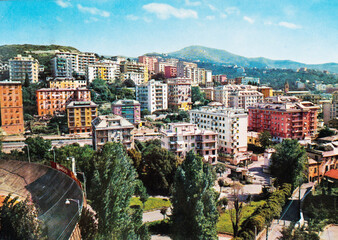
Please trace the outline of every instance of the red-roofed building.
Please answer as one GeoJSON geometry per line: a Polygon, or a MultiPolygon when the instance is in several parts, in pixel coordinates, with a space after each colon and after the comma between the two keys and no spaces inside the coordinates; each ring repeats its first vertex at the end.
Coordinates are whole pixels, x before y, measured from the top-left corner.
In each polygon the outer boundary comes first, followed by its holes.
{"type": "Polygon", "coordinates": [[[332,169],[326,173],[325,174],[324,176],[327,178],[329,178],[333,179],[338,180],[338,169],[332,169]]]}

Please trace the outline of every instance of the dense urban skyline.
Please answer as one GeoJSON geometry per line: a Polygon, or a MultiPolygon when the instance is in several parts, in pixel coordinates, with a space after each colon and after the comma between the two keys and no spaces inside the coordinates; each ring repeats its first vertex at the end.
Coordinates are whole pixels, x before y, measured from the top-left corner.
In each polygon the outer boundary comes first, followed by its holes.
{"type": "Polygon", "coordinates": [[[9,44],[56,44],[73,46],[82,51],[90,51],[105,55],[122,55],[134,57],[150,52],[172,52],[191,45],[201,45],[226,50],[233,53],[248,57],[265,57],[273,59],[288,59],[308,63],[315,63],[338,62],[337,23],[337,1],[314,0],[310,1],[268,1],[264,0],[256,1],[213,1],[197,0],[151,1],[123,1],[119,0],[113,1],[102,0],[96,1],[59,0],[55,1],[21,1],[0,1],[0,27],[2,34],[0,45],[9,44]]]}

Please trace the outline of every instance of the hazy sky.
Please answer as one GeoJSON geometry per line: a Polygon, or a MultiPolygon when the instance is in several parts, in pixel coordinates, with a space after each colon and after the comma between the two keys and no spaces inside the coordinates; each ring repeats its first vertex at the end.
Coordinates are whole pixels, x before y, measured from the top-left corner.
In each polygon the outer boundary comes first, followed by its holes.
{"type": "Polygon", "coordinates": [[[134,0],[94,0],[90,1],[66,0],[20,0],[4,1],[0,0],[0,45],[9,44],[56,44],[73,46],[82,51],[89,51],[107,55],[122,55],[134,57],[150,52],[172,52],[191,45],[199,45],[227,50],[233,53],[248,57],[265,57],[273,59],[287,59],[309,63],[338,62],[338,0],[183,0],[162,0],[158,1],[134,0]]]}

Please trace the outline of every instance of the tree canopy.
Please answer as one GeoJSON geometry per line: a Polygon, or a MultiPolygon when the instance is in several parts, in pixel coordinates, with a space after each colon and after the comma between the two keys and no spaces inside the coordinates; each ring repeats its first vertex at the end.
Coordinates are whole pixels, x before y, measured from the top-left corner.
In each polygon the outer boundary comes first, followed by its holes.
{"type": "Polygon", "coordinates": [[[272,154],[271,160],[271,164],[270,168],[271,170],[271,174],[277,177],[277,182],[282,183],[290,183],[294,186],[298,185],[302,181],[306,179],[306,172],[307,156],[306,151],[303,146],[301,146],[297,140],[286,139],[281,143],[275,146],[276,152],[272,154]]]}
{"type": "Polygon", "coordinates": [[[325,128],[321,129],[319,132],[318,138],[329,137],[327,136],[332,136],[336,133],[334,131],[329,128],[330,127],[325,126],[325,128]]]}
{"type": "Polygon", "coordinates": [[[31,161],[42,162],[48,159],[50,154],[49,152],[52,146],[51,141],[52,140],[46,140],[39,136],[40,137],[30,137],[25,140],[26,145],[23,149],[26,155],[30,157],[31,161]]]}
{"type": "Polygon", "coordinates": [[[203,162],[201,157],[197,156],[192,150],[187,155],[185,160],[176,172],[173,190],[173,193],[171,201],[173,205],[171,220],[173,225],[174,230],[173,235],[174,239],[217,239],[216,224],[219,217],[216,206],[216,200],[218,195],[213,188],[215,179],[215,173],[213,173],[211,167],[203,162]]]}
{"type": "Polygon", "coordinates": [[[259,134],[259,142],[261,146],[265,149],[270,145],[272,144],[272,137],[269,131],[264,131],[260,133],[259,134]]]}

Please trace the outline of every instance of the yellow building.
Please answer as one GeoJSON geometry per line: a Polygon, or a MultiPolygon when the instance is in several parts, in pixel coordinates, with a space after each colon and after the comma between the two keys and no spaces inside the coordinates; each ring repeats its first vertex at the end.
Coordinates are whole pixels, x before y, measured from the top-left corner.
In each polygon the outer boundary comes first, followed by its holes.
{"type": "Polygon", "coordinates": [[[82,133],[91,132],[92,130],[92,120],[94,120],[97,116],[97,106],[94,102],[90,101],[73,101],[67,105],[67,114],[69,133],[82,133]]]}
{"type": "Polygon", "coordinates": [[[260,87],[259,86],[258,91],[261,92],[264,96],[264,98],[271,97],[273,96],[273,88],[264,86],[260,87]]]}
{"type": "Polygon", "coordinates": [[[47,80],[49,85],[49,88],[68,88],[66,89],[73,88],[82,88],[87,86],[87,81],[82,79],[80,80],[73,78],[60,78],[60,77],[58,78],[47,80]]]}
{"type": "Polygon", "coordinates": [[[18,81],[23,82],[28,78],[30,82],[34,83],[38,82],[39,66],[39,62],[30,55],[26,57],[24,57],[21,55],[17,55],[17,56],[9,60],[9,76],[11,81],[18,81]]]}
{"type": "Polygon", "coordinates": [[[258,132],[248,131],[247,136],[247,140],[248,144],[250,144],[255,145],[259,147],[261,146],[259,140],[259,134],[258,132]]]}

